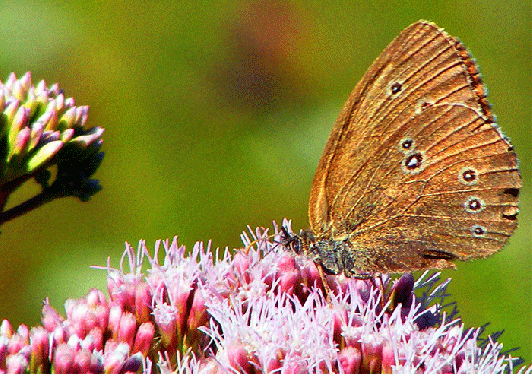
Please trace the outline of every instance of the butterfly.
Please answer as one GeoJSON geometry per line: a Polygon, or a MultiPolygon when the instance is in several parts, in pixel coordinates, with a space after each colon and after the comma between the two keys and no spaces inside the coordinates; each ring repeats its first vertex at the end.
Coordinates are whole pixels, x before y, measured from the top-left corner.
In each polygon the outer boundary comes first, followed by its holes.
{"type": "Polygon", "coordinates": [[[455,267],[454,260],[469,260],[488,256],[502,249],[517,226],[518,198],[521,182],[516,155],[512,146],[495,122],[476,63],[462,43],[431,22],[421,20],[409,26],[396,37],[373,63],[354,89],[335,123],[317,168],[310,193],[309,210],[310,230],[294,234],[283,226],[281,235],[283,244],[298,253],[304,252],[327,273],[358,277],[368,274],[405,272],[422,269],[441,269],[455,267]]]}

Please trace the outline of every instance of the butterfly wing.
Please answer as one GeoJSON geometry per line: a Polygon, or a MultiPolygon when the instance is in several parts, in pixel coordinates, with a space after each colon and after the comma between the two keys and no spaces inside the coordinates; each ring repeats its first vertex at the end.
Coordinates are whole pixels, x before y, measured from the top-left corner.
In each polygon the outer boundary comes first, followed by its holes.
{"type": "Polygon", "coordinates": [[[420,21],[408,27],[378,57],[355,88],[335,124],[317,169],[311,192],[309,211],[311,228],[317,237],[348,242],[350,248],[366,260],[362,270],[391,271],[451,267],[453,258],[466,259],[486,256],[500,250],[516,227],[518,189],[521,185],[515,153],[494,122],[476,66],[461,43],[430,22],[420,21]]]}

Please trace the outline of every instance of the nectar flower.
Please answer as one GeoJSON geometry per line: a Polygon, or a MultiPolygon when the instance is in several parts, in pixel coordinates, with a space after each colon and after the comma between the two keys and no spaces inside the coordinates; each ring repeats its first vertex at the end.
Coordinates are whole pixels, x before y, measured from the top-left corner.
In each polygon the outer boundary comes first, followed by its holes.
{"type": "MultiPolygon", "coordinates": [[[[24,325],[15,331],[6,320],[0,327],[0,371],[35,373],[63,372],[116,373],[361,373],[493,373],[511,372],[522,362],[502,353],[502,345],[489,337],[484,344],[479,344],[481,329],[466,329],[452,310],[448,313],[442,305],[448,281],[440,282],[439,275],[426,273],[416,282],[410,273],[392,281],[387,274],[364,280],[328,275],[326,281],[330,293],[325,297],[326,288],[313,262],[285,250],[279,243],[279,233],[276,226],[274,240],[270,239],[266,230],[250,231],[252,239],[243,234],[245,248],[234,255],[228,250],[216,252],[198,242],[189,253],[174,240],[155,243],[155,252],[150,252],[142,241],[137,250],[127,245],[118,269],[107,266],[109,299],[100,291],[92,289],[86,297],[65,302],[66,317],[62,317],[46,302],[43,311],[43,326],[28,330],[24,325]]],[[[519,369],[519,374],[531,373],[531,367],[519,369]]],[[[289,229],[289,221],[283,225],[289,229]]]]}

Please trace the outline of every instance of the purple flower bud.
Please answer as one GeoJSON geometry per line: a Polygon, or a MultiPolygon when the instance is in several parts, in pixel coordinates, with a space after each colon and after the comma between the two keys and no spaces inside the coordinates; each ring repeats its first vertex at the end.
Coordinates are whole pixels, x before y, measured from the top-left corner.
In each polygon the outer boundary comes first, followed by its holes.
{"type": "Polygon", "coordinates": [[[60,91],[58,84],[52,84],[54,85],[50,86],[49,91],[51,93],[55,96],[59,95],[60,91]]]}
{"type": "Polygon", "coordinates": [[[67,108],[71,108],[75,106],[75,102],[74,98],[66,98],[65,101],[65,107],[67,108]]]}
{"type": "Polygon", "coordinates": [[[345,310],[341,310],[335,307],[333,314],[333,328],[332,333],[333,339],[336,344],[340,346],[345,344],[344,339],[342,335],[343,330],[343,326],[345,326],[347,322],[347,313],[345,310]]]}
{"type": "MultiPolygon", "coordinates": [[[[65,99],[63,94],[61,93],[57,95],[55,101],[55,109],[58,111],[63,111],[65,107],[65,99]]],[[[59,92],[58,86],[56,85],[55,85],[51,87],[50,91],[55,91],[59,92]]]]}
{"type": "Polygon", "coordinates": [[[120,373],[129,373],[134,374],[138,372],[138,371],[142,366],[143,358],[142,354],[138,353],[140,354],[135,354],[126,359],[121,368],[120,373]]]}
{"type": "Polygon", "coordinates": [[[7,337],[0,335],[0,371],[3,370],[5,371],[6,367],[6,360],[9,354],[8,347],[9,343],[9,339],[7,337]]]}
{"type": "Polygon", "coordinates": [[[35,367],[39,367],[49,361],[49,352],[50,348],[49,341],[49,337],[47,331],[41,326],[32,328],[30,342],[32,351],[31,355],[33,364],[35,367]]]}
{"type": "Polygon", "coordinates": [[[104,364],[105,372],[111,374],[116,374],[120,373],[128,357],[129,349],[127,344],[122,343],[116,345],[115,348],[105,353],[104,364]]]}
{"type": "Polygon", "coordinates": [[[26,72],[19,80],[23,92],[27,92],[30,89],[31,85],[31,72],[26,72]]]}
{"type": "Polygon", "coordinates": [[[57,130],[58,120],[58,112],[55,108],[55,101],[52,100],[49,104],[47,109],[46,109],[45,113],[42,117],[45,122],[45,130],[54,132],[57,130]]]}
{"type": "Polygon", "coordinates": [[[92,327],[97,328],[101,330],[105,330],[107,328],[108,324],[109,313],[109,309],[107,305],[99,305],[94,307],[93,307],[91,311],[92,313],[91,319],[93,319],[93,324],[91,324],[88,328],[92,330],[92,327]]]}
{"type": "Polygon", "coordinates": [[[13,332],[12,326],[8,320],[3,320],[0,326],[0,336],[3,336],[9,338],[12,336],[13,332]]]}
{"type": "Polygon", "coordinates": [[[24,336],[21,335],[17,333],[16,333],[14,334],[13,334],[9,341],[8,350],[10,354],[14,354],[18,353],[21,349],[29,343],[28,339],[24,336]]]}
{"type": "Polygon", "coordinates": [[[391,346],[387,344],[386,343],[383,347],[382,352],[382,374],[392,374],[393,371],[392,368],[396,363],[395,362],[395,357],[394,352],[391,346]]]}
{"type": "Polygon", "coordinates": [[[89,309],[83,300],[75,300],[71,299],[66,301],[67,317],[70,322],[67,329],[69,335],[77,335],[81,340],[85,337],[88,331],[87,328],[87,324],[92,324],[89,318],[89,309]]]}
{"type": "Polygon", "coordinates": [[[60,130],[64,131],[65,130],[71,127],[74,123],[76,116],[76,108],[72,108],[67,109],[62,116],[59,122],[60,130]]]}
{"type": "Polygon", "coordinates": [[[107,339],[105,342],[104,350],[103,351],[106,356],[110,354],[115,350],[116,350],[119,344],[115,339],[107,339]]]}
{"type": "Polygon", "coordinates": [[[153,313],[155,323],[161,336],[161,340],[164,346],[175,346],[177,339],[177,317],[178,311],[173,306],[166,304],[162,304],[160,303],[154,308],[153,313]]]}
{"type": "Polygon", "coordinates": [[[119,306],[112,306],[109,311],[108,328],[111,331],[113,338],[117,338],[120,325],[120,321],[123,313],[122,312],[122,308],[119,306]]]}
{"type": "Polygon", "coordinates": [[[362,364],[361,369],[370,372],[374,372],[380,368],[382,360],[382,353],[383,343],[378,341],[373,340],[362,344],[362,364]]]}
{"type": "Polygon", "coordinates": [[[118,274],[112,277],[108,277],[108,289],[111,301],[116,305],[120,305],[122,309],[126,309],[126,310],[135,305],[135,294],[136,292],[134,283],[131,283],[126,279],[118,274]]]}
{"type": "Polygon", "coordinates": [[[74,358],[74,365],[78,373],[89,373],[91,368],[92,360],[91,354],[89,350],[83,349],[76,351],[74,358]]]}
{"type": "Polygon", "coordinates": [[[102,351],[104,348],[104,339],[103,335],[105,331],[99,328],[95,328],[89,331],[89,332],[81,344],[82,347],[91,351],[102,351]]]}
{"type": "Polygon", "coordinates": [[[279,348],[273,358],[266,359],[265,362],[264,369],[265,367],[265,372],[270,373],[272,373],[281,372],[281,368],[283,367],[284,358],[286,357],[286,353],[283,349],[279,348]]]}
{"type": "Polygon", "coordinates": [[[31,137],[29,146],[28,150],[30,151],[34,149],[38,144],[41,139],[42,136],[44,131],[44,124],[40,122],[35,122],[31,129],[31,137]]]}
{"type": "Polygon", "coordinates": [[[24,355],[20,354],[13,354],[7,357],[7,369],[6,373],[9,374],[25,374],[29,366],[29,363],[27,359],[24,355]]]}
{"type": "Polygon", "coordinates": [[[254,368],[251,362],[251,360],[245,348],[239,345],[230,345],[227,349],[227,356],[230,367],[236,371],[240,373],[254,373],[254,368]]]}
{"type": "Polygon", "coordinates": [[[140,352],[143,356],[147,356],[148,353],[153,343],[153,339],[155,335],[155,326],[150,322],[145,322],[139,326],[137,333],[135,337],[135,343],[131,352],[134,353],[140,352]]]}
{"type": "MultiPolygon", "coordinates": [[[[4,110],[3,114],[7,117],[7,122],[12,122],[14,119],[18,111],[20,103],[20,100],[16,99],[12,99],[4,110]]],[[[18,128],[15,128],[15,132],[18,133],[18,128]]]]}
{"type": "MultiPolygon", "coordinates": [[[[307,259],[305,265],[301,270],[302,276],[302,283],[306,285],[309,288],[315,287],[325,292],[325,287],[323,283],[323,280],[317,267],[315,263],[307,259]]],[[[336,287],[336,283],[328,283],[330,289],[331,286],[336,287]]],[[[326,275],[326,280],[330,279],[326,275]]]]}
{"type": "Polygon", "coordinates": [[[136,286],[135,292],[135,312],[138,323],[142,323],[146,322],[150,320],[152,300],[151,292],[147,283],[141,283],[136,286]]]}
{"type": "Polygon", "coordinates": [[[250,279],[250,276],[248,272],[249,267],[252,262],[252,259],[247,255],[239,251],[235,255],[233,261],[233,268],[235,272],[240,276],[238,277],[243,277],[245,283],[249,283],[250,279]]]}
{"type": "Polygon", "coordinates": [[[361,365],[361,358],[362,356],[359,350],[353,347],[349,347],[340,351],[338,355],[338,359],[339,365],[342,369],[345,374],[352,374],[359,373],[361,365]]]}
{"type": "Polygon", "coordinates": [[[402,310],[401,308],[403,318],[406,318],[413,303],[414,295],[413,291],[414,289],[414,276],[410,273],[406,273],[397,280],[392,287],[389,297],[391,304],[392,309],[395,309],[398,305],[402,305],[402,310]]]}
{"type": "Polygon", "coordinates": [[[25,92],[24,91],[21,83],[20,80],[16,80],[13,84],[12,91],[12,95],[20,100],[24,99],[25,92]]]}
{"type": "Polygon", "coordinates": [[[60,138],[62,142],[67,142],[71,140],[75,134],[75,130],[71,128],[67,128],[62,131],[60,138]]]}
{"type": "Polygon", "coordinates": [[[19,107],[12,121],[11,125],[13,130],[20,132],[23,128],[27,128],[28,126],[28,122],[30,113],[30,109],[26,107],[22,106],[20,107],[19,107]]]}
{"type": "Polygon", "coordinates": [[[88,106],[81,106],[76,108],[76,116],[75,121],[78,126],[83,127],[85,124],[88,117],[88,106]]]}
{"type": "Polygon", "coordinates": [[[41,320],[44,327],[46,331],[50,332],[54,331],[57,327],[62,326],[64,319],[60,314],[56,312],[56,311],[48,302],[46,299],[42,308],[42,316],[41,320]]]}
{"type": "Polygon", "coordinates": [[[66,344],[61,344],[56,348],[53,360],[54,373],[59,374],[69,374],[74,372],[76,367],[75,360],[76,352],[73,348],[66,344]]]}
{"type": "Polygon", "coordinates": [[[46,88],[46,84],[44,80],[41,80],[37,85],[35,92],[37,96],[42,97],[44,102],[47,102],[48,96],[48,91],[46,88]]]}
{"type": "Polygon", "coordinates": [[[119,327],[117,339],[119,342],[128,344],[129,347],[133,347],[134,340],[137,328],[137,322],[135,316],[131,313],[126,312],[122,314],[120,321],[120,325],[119,327]]]}
{"type": "Polygon", "coordinates": [[[11,92],[13,89],[14,85],[16,81],[16,76],[14,72],[11,72],[5,84],[5,87],[9,89],[11,92]]]}
{"type": "Polygon", "coordinates": [[[92,355],[91,356],[91,360],[90,367],[88,372],[91,373],[97,374],[104,373],[104,366],[103,357],[99,354],[99,350],[97,351],[93,351],[92,355]]]}
{"type": "Polygon", "coordinates": [[[12,149],[12,155],[25,156],[27,152],[27,149],[29,145],[31,137],[31,131],[29,127],[26,127],[21,129],[19,133],[17,134],[15,142],[12,149]]]}
{"type": "Polygon", "coordinates": [[[60,326],[59,326],[53,330],[52,335],[52,341],[54,346],[56,347],[66,342],[67,338],[67,333],[64,327],[60,326]]]}

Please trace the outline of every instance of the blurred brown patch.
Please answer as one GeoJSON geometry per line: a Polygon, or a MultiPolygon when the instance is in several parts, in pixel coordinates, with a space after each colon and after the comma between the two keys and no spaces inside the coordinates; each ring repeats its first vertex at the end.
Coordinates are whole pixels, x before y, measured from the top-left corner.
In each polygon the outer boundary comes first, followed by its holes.
{"type": "Polygon", "coordinates": [[[259,112],[267,111],[278,105],[284,106],[306,100],[306,94],[309,78],[301,63],[301,58],[310,34],[300,10],[282,1],[257,1],[242,10],[236,24],[230,25],[228,45],[229,51],[228,58],[215,66],[215,78],[224,98],[232,105],[259,112]]]}

